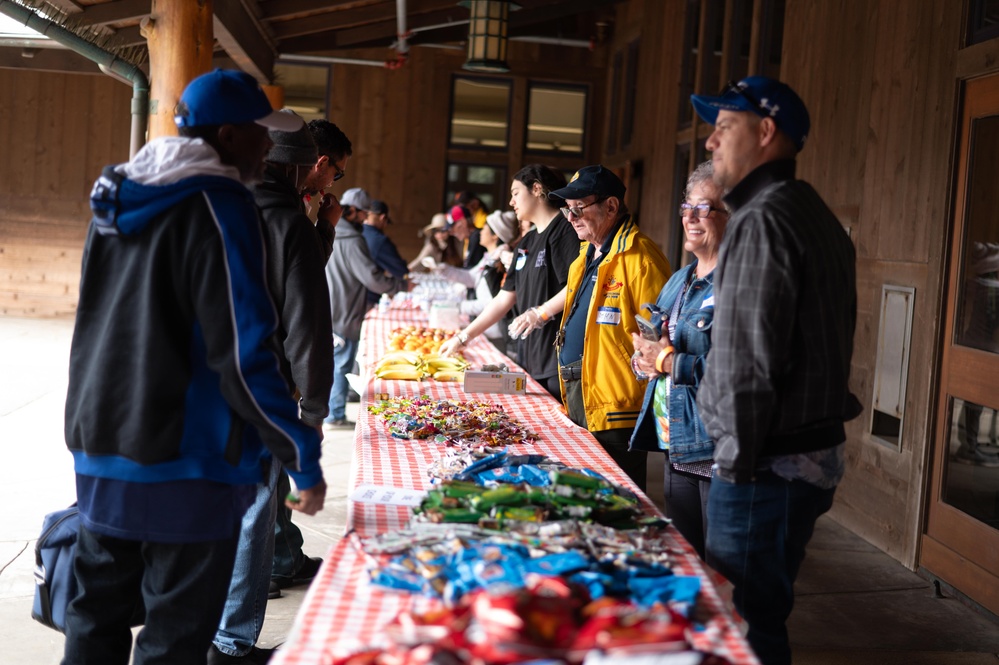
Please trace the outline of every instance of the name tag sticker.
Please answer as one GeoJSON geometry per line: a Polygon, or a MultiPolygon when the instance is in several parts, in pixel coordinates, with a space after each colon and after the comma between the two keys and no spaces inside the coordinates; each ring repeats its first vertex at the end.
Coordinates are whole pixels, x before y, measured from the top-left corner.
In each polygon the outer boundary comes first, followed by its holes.
{"type": "Polygon", "coordinates": [[[524,254],[520,254],[517,259],[516,265],[515,266],[515,270],[519,271],[522,270],[526,263],[527,256],[524,254]]]}
{"type": "Polygon", "coordinates": [[[714,305],[714,296],[712,295],[707,298],[702,302],[701,309],[715,306],[714,305]]]}
{"type": "Polygon", "coordinates": [[[621,311],[619,308],[611,307],[599,307],[596,318],[596,323],[601,324],[618,325],[621,320],[621,311]]]}

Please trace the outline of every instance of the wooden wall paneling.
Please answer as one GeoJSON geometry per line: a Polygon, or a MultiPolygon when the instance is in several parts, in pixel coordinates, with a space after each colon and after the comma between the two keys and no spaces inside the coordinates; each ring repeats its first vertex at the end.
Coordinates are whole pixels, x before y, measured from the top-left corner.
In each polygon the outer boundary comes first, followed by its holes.
{"type": "Polygon", "coordinates": [[[11,162],[16,165],[11,174],[11,189],[16,192],[33,191],[37,185],[35,162],[35,150],[38,130],[39,107],[41,99],[42,78],[47,75],[34,72],[25,72],[18,80],[16,93],[18,102],[14,109],[14,125],[11,144],[12,151],[11,162]]]}
{"type": "Polygon", "coordinates": [[[16,70],[0,69],[0,145],[4,146],[4,158],[0,160],[0,203],[11,194],[13,182],[12,173],[17,164],[12,151],[14,144],[14,134],[17,125],[14,110],[16,91],[16,70]]]}
{"type": "Polygon", "coordinates": [[[38,114],[38,130],[34,142],[34,164],[36,176],[35,194],[53,198],[68,195],[61,187],[61,162],[71,159],[78,160],[80,152],[78,146],[84,137],[69,136],[62,122],[63,117],[70,106],[66,106],[65,85],[65,75],[44,75],[40,86],[38,114]]]}
{"type": "Polygon", "coordinates": [[[69,158],[64,154],[59,164],[59,186],[64,195],[77,199],[88,199],[91,187],[98,174],[93,171],[90,165],[89,143],[86,139],[88,134],[89,120],[92,113],[92,99],[91,95],[96,77],[72,76],[65,76],[61,83],[65,90],[65,103],[72,112],[62,111],[60,119],[62,132],[67,141],[79,146],[79,154],[69,158]]]}
{"type": "Polygon", "coordinates": [[[900,453],[876,443],[869,435],[870,411],[848,424],[848,474],[838,492],[834,517],[912,567],[921,523],[925,469],[935,378],[935,348],[939,333],[939,305],[949,192],[954,108],[954,60],[959,37],[960,12],[944,1],[904,4],[873,0],[833,7],[824,3],[789,0],[785,24],[796,28],[785,32],[782,77],[800,92],[811,110],[813,131],[799,161],[799,176],[813,183],[849,226],[858,249],[858,322],[851,386],[869,409],[882,283],[915,286],[916,294],[905,425],[900,453]]]}

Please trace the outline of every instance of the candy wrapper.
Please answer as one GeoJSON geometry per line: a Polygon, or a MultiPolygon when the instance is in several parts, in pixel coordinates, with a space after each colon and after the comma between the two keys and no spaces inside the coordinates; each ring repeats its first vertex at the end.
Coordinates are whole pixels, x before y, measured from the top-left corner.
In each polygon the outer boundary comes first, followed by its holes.
{"type": "Polygon", "coordinates": [[[591,600],[585,589],[557,577],[533,576],[524,587],[513,591],[481,589],[469,593],[455,607],[421,614],[401,613],[386,629],[386,635],[397,645],[379,654],[366,653],[342,662],[346,665],[386,665],[398,663],[450,663],[452,657],[461,662],[479,662],[485,665],[504,665],[508,663],[580,663],[591,653],[613,654],[621,658],[640,653],[685,654],[687,658],[675,661],[684,665],[700,662],[700,654],[695,661],[684,636],[691,625],[684,617],[661,605],[644,609],[626,601],[607,598],[591,600]]]}
{"type": "Polygon", "coordinates": [[[403,439],[433,439],[442,443],[452,440],[462,440],[497,446],[513,445],[535,442],[539,437],[508,415],[500,406],[485,402],[453,400],[446,399],[436,400],[424,395],[413,398],[396,398],[382,401],[369,407],[369,411],[380,416],[387,425],[392,436],[403,439]]]}

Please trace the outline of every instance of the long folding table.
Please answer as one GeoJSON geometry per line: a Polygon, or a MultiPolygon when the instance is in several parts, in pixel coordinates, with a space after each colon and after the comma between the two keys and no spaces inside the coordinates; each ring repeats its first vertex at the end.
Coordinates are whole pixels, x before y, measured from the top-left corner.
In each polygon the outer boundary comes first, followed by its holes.
{"type": "MultiPolygon", "coordinates": [[[[501,405],[513,417],[541,436],[536,443],[516,447],[515,453],[539,452],[572,466],[585,466],[636,492],[649,513],[657,513],[656,507],[626,476],[587,431],[574,425],[563,413],[560,405],[535,380],[528,378],[526,395],[465,394],[459,382],[381,380],[372,377],[371,367],[383,354],[392,331],[403,326],[426,326],[426,316],[418,310],[389,310],[385,312],[371,311],[365,321],[358,358],[366,384],[357,420],[349,492],[362,484],[420,490],[430,487],[427,469],[437,454],[437,443],[393,438],[367,407],[383,395],[394,397],[421,395],[442,398],[487,400],[501,405]]],[[[369,583],[368,569],[372,562],[359,546],[359,538],[404,528],[409,520],[411,508],[378,504],[349,502],[347,536],[332,546],[299,611],[289,639],[270,661],[276,665],[327,665],[351,653],[387,645],[383,629],[402,611],[422,612],[440,605],[434,599],[387,590],[369,583]]],[[[700,576],[703,587],[698,601],[700,616],[707,616],[702,629],[691,632],[691,643],[694,649],[719,656],[736,665],[754,665],[758,662],[723,603],[708,571],[680,534],[669,527],[675,573],[700,576]]],[[[482,337],[470,341],[463,354],[473,365],[505,363],[514,370],[521,370],[482,337]]]]}

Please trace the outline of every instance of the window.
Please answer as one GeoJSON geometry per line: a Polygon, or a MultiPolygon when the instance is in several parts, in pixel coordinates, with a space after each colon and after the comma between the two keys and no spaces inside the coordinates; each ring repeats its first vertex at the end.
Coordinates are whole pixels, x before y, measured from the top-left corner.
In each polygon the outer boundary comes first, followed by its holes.
{"type": "Polygon", "coordinates": [[[284,88],[285,100],[285,107],[296,112],[307,122],[313,119],[327,119],[327,101],[329,97],[329,82],[330,74],[329,67],[325,65],[288,64],[277,63],[274,68],[276,82],[284,88]]]}
{"type": "Polygon", "coordinates": [[[503,210],[507,208],[506,204],[509,199],[509,184],[507,180],[505,168],[491,165],[452,163],[447,166],[447,184],[443,209],[447,210],[453,203],[455,194],[464,191],[471,191],[479,198],[486,210],[490,212],[497,209],[503,210]]]}
{"type": "Polygon", "coordinates": [[[587,88],[532,83],[529,87],[529,93],[526,140],[526,150],[530,152],[555,152],[573,154],[582,154],[584,144],[587,95],[587,88]]]}
{"type": "Polygon", "coordinates": [[[999,37],[999,0],[970,0],[968,10],[968,21],[966,41],[968,45],[974,44],[999,37]]]}
{"type": "Polygon", "coordinates": [[[455,77],[453,85],[450,142],[452,148],[466,148],[503,149],[508,146],[508,138],[511,86],[509,81],[494,79],[482,79],[463,77],[455,77]]]}
{"type": "MultiPolygon", "coordinates": [[[[675,164],[676,171],[673,186],[674,209],[680,205],[687,176],[697,165],[710,158],[703,143],[713,130],[697,118],[689,99],[690,94],[716,95],[729,80],[737,80],[749,75],[766,75],[778,79],[780,71],[786,0],[730,0],[723,2],[712,0],[687,0],[684,41],[680,81],[680,112],[676,131],[675,164]]],[[[681,224],[675,220],[676,230],[670,238],[668,259],[677,267],[685,265],[681,224]]]]}

